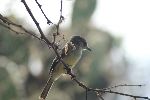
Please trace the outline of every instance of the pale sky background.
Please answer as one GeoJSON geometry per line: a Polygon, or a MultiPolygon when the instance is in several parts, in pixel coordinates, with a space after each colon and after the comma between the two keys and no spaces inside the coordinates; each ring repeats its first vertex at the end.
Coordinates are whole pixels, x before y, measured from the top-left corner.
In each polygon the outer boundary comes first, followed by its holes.
{"type": "MultiPolygon", "coordinates": [[[[118,37],[122,37],[123,41],[123,43],[122,47],[125,52],[126,56],[129,57],[134,64],[133,72],[132,73],[131,78],[137,78],[137,81],[140,81],[142,78],[142,82],[149,84],[150,82],[148,78],[150,75],[149,70],[150,72],[150,18],[150,0],[98,0],[98,2],[96,10],[91,20],[91,22],[95,27],[100,28],[107,31],[111,33],[115,36],[118,37]]],[[[0,13],[7,15],[7,11],[10,11],[18,15],[18,17],[24,19],[24,23],[28,25],[34,26],[33,29],[37,29],[36,28],[32,20],[28,14],[20,0],[14,0],[13,6],[8,9],[9,4],[7,3],[11,0],[0,0],[0,13]]],[[[60,5],[60,0],[38,0],[44,2],[41,2],[43,8],[45,12],[53,22],[57,22],[58,21],[60,5]]],[[[69,27],[71,19],[72,4],[74,3],[74,0],[63,0],[63,14],[65,18],[65,21],[62,26],[67,27],[69,27]]],[[[42,15],[36,4],[35,5],[34,0],[26,0],[30,6],[36,17],[40,23],[43,29],[47,29],[45,18],[42,15]]],[[[150,94],[146,94],[149,95],[150,97],[150,94]]]]}
{"type": "MultiPolygon", "coordinates": [[[[144,60],[149,59],[150,62],[150,44],[149,46],[150,40],[150,0],[98,0],[98,2],[96,10],[91,20],[91,21],[95,27],[103,29],[110,32],[111,33],[117,37],[119,37],[118,36],[123,38],[123,47],[128,55],[129,55],[131,59],[141,61],[139,60],[144,60]]],[[[36,29],[34,24],[32,20],[28,14],[20,0],[12,0],[14,1],[13,5],[9,5],[9,1],[12,1],[10,0],[0,0],[0,12],[5,15],[5,14],[8,15],[7,11],[10,11],[18,15],[17,17],[21,18],[25,20],[24,23],[29,25],[34,26],[33,29],[36,29]],[[9,6],[10,8],[7,7],[9,6]]],[[[53,22],[57,22],[59,17],[60,1],[61,0],[41,0],[44,2],[39,2],[44,6],[42,6],[45,12],[53,22]]],[[[67,27],[69,27],[71,20],[71,16],[72,6],[74,2],[74,0],[63,0],[63,14],[65,18],[65,21],[62,26],[67,27]]],[[[34,0],[26,0],[27,2],[30,6],[33,12],[40,23],[41,27],[45,30],[48,28],[45,23],[45,18],[43,17],[34,0]]]]}

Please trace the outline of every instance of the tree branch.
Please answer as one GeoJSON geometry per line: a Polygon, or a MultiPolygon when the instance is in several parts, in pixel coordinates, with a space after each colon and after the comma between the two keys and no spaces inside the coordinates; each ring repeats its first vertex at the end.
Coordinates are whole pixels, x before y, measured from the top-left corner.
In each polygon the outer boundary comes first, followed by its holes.
{"type": "Polygon", "coordinates": [[[51,46],[52,44],[45,36],[39,24],[32,13],[25,0],[21,0],[21,1],[24,5],[30,16],[34,22],[37,27],[37,30],[38,28],[40,35],[41,33],[41,39],[45,40],[46,43],[51,46]]]}
{"type": "Polygon", "coordinates": [[[45,13],[44,12],[42,8],[42,5],[37,1],[39,0],[35,0],[35,1],[37,4],[42,13],[47,21],[47,25],[48,23],[49,25],[54,23],[53,22],[49,20],[45,13]]]}
{"type": "MultiPolygon", "coordinates": [[[[149,97],[139,96],[129,94],[113,91],[110,89],[124,86],[143,86],[141,85],[126,85],[128,84],[114,86],[109,88],[99,89],[97,89],[91,88],[83,84],[83,83],[76,79],[76,76],[72,73],[70,67],[69,69],[68,64],[66,64],[60,56],[57,50],[57,44],[56,46],[55,41],[56,36],[54,36],[54,42],[52,43],[50,42],[44,34],[38,22],[35,18],[30,9],[25,1],[26,0],[21,0],[21,1],[24,5],[26,9],[36,26],[39,31],[39,32],[41,36],[39,37],[35,34],[33,34],[24,28],[20,25],[16,24],[12,22],[6,18],[4,17],[0,14],[0,20],[3,22],[1,23],[0,24],[1,25],[12,31],[16,33],[21,33],[19,32],[18,32],[9,26],[11,25],[15,26],[23,30],[24,30],[24,32],[29,34],[34,37],[40,40],[40,41],[44,41],[49,48],[51,47],[54,51],[56,55],[63,64],[65,69],[66,69],[68,75],[70,75],[72,80],[75,82],[81,87],[86,90],[86,100],[87,100],[87,93],[88,91],[92,91],[96,93],[97,94],[107,93],[116,94],[124,96],[126,96],[134,98],[134,99],[139,98],[150,100],[150,98],[149,97]],[[6,24],[1,24],[4,23],[6,24]]],[[[63,1],[61,0],[60,14],[60,18],[57,24],[56,23],[57,31],[57,35],[59,35],[59,26],[62,22],[64,19],[64,17],[62,15],[62,10],[63,6],[62,5],[63,1]]],[[[38,5],[46,19],[47,19],[48,23],[48,24],[53,23],[49,20],[48,22],[48,19],[42,9],[40,4],[35,0],[35,1],[38,5]]],[[[105,99],[100,95],[96,95],[98,96],[103,100],[105,99]]]]}

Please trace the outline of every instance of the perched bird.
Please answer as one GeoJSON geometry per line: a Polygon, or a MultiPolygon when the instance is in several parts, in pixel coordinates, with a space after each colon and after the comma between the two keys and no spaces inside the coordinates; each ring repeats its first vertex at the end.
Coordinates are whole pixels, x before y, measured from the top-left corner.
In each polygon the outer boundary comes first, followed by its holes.
{"type": "MultiPolygon", "coordinates": [[[[75,66],[80,59],[82,55],[82,51],[84,50],[88,50],[91,51],[91,49],[89,48],[87,43],[85,39],[79,36],[73,36],[69,42],[67,42],[63,49],[62,48],[61,54],[60,56],[65,63],[66,64],[70,66],[67,66],[71,69],[75,66]]],[[[50,76],[40,96],[40,98],[41,100],[45,100],[46,96],[47,96],[48,92],[50,89],[52,85],[61,75],[66,73],[66,70],[63,64],[59,59],[58,57],[54,57],[56,58],[54,59],[50,69],[50,76]]]]}

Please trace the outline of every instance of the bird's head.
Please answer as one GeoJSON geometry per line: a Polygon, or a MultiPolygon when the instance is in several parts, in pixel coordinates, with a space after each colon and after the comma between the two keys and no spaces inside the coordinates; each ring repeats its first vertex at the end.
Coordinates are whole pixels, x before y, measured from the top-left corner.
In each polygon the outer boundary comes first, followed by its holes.
{"type": "Polygon", "coordinates": [[[81,47],[83,50],[87,50],[91,51],[91,50],[88,46],[87,42],[86,41],[83,37],[79,36],[73,36],[70,41],[71,42],[77,47],[81,47]]]}

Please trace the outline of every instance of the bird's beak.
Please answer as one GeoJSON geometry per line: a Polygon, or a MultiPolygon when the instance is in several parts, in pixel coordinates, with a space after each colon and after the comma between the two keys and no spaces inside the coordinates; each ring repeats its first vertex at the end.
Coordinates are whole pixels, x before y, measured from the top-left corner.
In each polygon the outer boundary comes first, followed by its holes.
{"type": "Polygon", "coordinates": [[[91,51],[93,51],[88,47],[86,47],[86,50],[91,51]]]}

